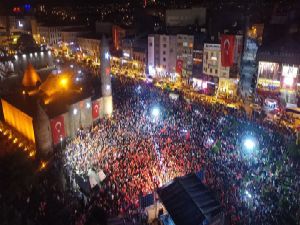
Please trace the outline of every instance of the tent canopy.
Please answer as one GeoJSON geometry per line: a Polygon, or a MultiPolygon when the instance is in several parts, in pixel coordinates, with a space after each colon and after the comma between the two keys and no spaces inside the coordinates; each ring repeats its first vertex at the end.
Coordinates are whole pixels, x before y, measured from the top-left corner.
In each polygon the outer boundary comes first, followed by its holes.
{"type": "Polygon", "coordinates": [[[183,177],[175,178],[173,181],[158,189],[157,192],[168,212],[171,216],[173,220],[176,225],[188,225],[213,224],[223,224],[222,217],[223,217],[222,210],[220,203],[216,201],[212,194],[204,184],[202,184],[195,174],[191,174],[183,177]]]}

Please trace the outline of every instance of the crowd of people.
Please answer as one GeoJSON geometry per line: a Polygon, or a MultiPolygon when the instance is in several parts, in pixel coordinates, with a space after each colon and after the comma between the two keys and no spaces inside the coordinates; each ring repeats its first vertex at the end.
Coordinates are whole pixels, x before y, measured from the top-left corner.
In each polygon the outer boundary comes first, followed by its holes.
{"type": "Polygon", "coordinates": [[[203,171],[205,175],[203,182],[211,188],[224,208],[228,224],[294,224],[299,223],[300,213],[300,194],[299,162],[295,161],[287,152],[287,145],[296,140],[293,131],[288,128],[260,120],[249,120],[244,111],[227,108],[222,105],[203,102],[187,101],[182,98],[176,100],[170,99],[168,93],[158,89],[146,83],[139,83],[124,78],[113,82],[113,88],[114,111],[112,116],[101,120],[91,128],[78,131],[77,137],[70,141],[63,152],[64,166],[68,180],[76,186],[75,176],[87,176],[90,170],[103,171],[106,177],[101,183],[93,202],[105,210],[107,214],[112,215],[127,214],[139,208],[139,197],[154,191],[159,187],[176,177],[194,172],[203,171]],[[243,145],[244,138],[252,138],[256,144],[255,148],[249,152],[243,145]]]}

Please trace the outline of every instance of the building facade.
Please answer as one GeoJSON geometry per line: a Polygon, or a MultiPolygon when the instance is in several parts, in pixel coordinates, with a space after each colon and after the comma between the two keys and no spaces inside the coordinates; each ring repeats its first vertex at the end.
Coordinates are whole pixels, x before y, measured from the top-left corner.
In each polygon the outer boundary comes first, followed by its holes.
{"type": "Polygon", "coordinates": [[[40,43],[45,44],[53,45],[58,44],[61,40],[62,42],[62,37],[61,32],[62,28],[61,27],[51,26],[38,26],[37,29],[39,41],[40,43]]]}
{"type": "Polygon", "coordinates": [[[98,61],[100,53],[100,51],[101,37],[93,36],[79,36],[81,37],[77,37],[77,43],[80,48],[82,52],[93,58],[97,61],[98,61]]]}
{"type": "Polygon", "coordinates": [[[189,35],[181,35],[183,34],[175,35],[162,35],[157,34],[153,35],[148,35],[148,70],[150,75],[155,76],[159,76],[164,77],[168,76],[172,78],[178,76],[187,80],[192,73],[193,57],[193,44],[194,40],[193,36],[189,35]],[[180,62],[180,66],[178,66],[178,62],[180,62]]]}
{"type": "Polygon", "coordinates": [[[229,97],[236,97],[237,95],[239,76],[240,78],[240,67],[242,48],[242,36],[234,36],[234,47],[232,50],[232,65],[226,67],[222,65],[222,48],[221,44],[215,44],[205,43],[203,51],[203,74],[217,78],[218,79],[213,79],[218,82],[216,83],[217,95],[229,97]]]}

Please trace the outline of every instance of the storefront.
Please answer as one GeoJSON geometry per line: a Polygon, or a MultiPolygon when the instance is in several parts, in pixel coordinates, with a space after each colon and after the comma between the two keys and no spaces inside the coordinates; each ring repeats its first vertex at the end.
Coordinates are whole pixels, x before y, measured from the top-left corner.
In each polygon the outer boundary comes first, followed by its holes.
{"type": "MultiPolygon", "coordinates": [[[[257,93],[269,93],[275,95],[277,94],[281,96],[279,97],[286,107],[297,107],[297,87],[299,72],[299,65],[292,65],[280,63],[260,61],[259,64],[258,74],[257,89],[257,93]]],[[[267,96],[262,96],[265,97],[267,96]]]]}
{"type": "Polygon", "coordinates": [[[234,98],[232,97],[237,96],[238,83],[238,79],[222,78],[220,78],[219,80],[218,89],[218,93],[217,91],[218,96],[223,96],[227,98],[234,98]]]}

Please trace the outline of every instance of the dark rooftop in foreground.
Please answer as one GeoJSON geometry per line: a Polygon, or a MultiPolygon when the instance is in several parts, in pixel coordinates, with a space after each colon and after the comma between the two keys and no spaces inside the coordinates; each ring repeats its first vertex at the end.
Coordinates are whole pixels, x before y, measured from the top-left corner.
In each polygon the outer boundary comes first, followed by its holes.
{"type": "Polygon", "coordinates": [[[222,208],[219,202],[215,200],[215,199],[212,193],[200,180],[195,174],[191,174],[183,177],[176,178],[170,183],[158,189],[157,192],[165,207],[168,212],[171,216],[173,220],[176,225],[195,225],[204,224],[205,220],[208,224],[216,224],[214,225],[223,224],[222,208]]]}

